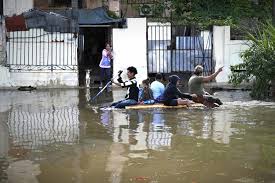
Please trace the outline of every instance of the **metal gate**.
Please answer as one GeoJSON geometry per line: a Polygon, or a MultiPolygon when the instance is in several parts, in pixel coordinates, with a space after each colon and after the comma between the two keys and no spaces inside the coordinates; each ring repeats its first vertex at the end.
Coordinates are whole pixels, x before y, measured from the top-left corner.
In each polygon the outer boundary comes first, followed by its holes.
{"type": "Polygon", "coordinates": [[[195,66],[199,64],[203,66],[205,74],[212,73],[214,69],[214,65],[212,57],[212,32],[208,30],[206,31],[201,31],[194,29],[190,29],[189,27],[181,25],[172,25],[169,23],[148,23],[147,28],[147,53],[148,73],[161,73],[184,72],[192,72],[195,66]]]}
{"type": "Polygon", "coordinates": [[[77,51],[78,43],[77,34],[73,33],[73,28],[63,28],[63,30],[59,27],[49,27],[50,31],[48,32],[41,29],[31,29],[28,31],[23,31],[7,32],[7,65],[11,71],[18,71],[22,70],[33,71],[39,71],[68,70],[77,70],[77,51]],[[62,33],[67,32],[69,33],[62,33]]]}

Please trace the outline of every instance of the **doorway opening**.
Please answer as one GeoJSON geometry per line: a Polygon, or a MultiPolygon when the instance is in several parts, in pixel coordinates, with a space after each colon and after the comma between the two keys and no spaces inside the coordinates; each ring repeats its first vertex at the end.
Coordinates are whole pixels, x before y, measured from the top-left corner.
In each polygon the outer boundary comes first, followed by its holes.
{"type": "Polygon", "coordinates": [[[85,86],[86,80],[86,72],[89,68],[90,72],[90,86],[92,86],[100,83],[100,70],[99,65],[102,55],[102,51],[105,47],[106,42],[111,44],[111,28],[107,27],[82,27],[84,28],[80,28],[80,34],[83,39],[80,48],[79,53],[80,51],[78,67],[79,71],[79,85],[81,86],[85,86]]]}

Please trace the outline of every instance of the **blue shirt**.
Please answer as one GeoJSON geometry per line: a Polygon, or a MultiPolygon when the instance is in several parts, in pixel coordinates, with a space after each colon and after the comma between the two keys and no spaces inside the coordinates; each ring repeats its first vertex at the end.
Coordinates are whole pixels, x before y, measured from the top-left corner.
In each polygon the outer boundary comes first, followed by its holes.
{"type": "Polygon", "coordinates": [[[165,88],[165,87],[162,83],[158,81],[155,81],[151,83],[151,90],[153,91],[153,95],[154,99],[156,99],[160,96],[163,95],[165,88]]]}

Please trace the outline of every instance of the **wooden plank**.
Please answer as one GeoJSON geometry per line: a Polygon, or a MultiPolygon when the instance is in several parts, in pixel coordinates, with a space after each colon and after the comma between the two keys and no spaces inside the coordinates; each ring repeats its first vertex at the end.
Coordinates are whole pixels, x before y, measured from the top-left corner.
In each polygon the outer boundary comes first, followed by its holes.
{"type": "MultiPolygon", "coordinates": [[[[187,109],[188,107],[186,105],[170,106],[166,106],[163,104],[152,104],[150,105],[139,105],[127,106],[126,109],[145,109],[160,108],[175,109],[187,109]]],[[[204,105],[199,103],[196,103],[194,104],[190,107],[189,108],[202,108],[206,107],[204,105]]]]}

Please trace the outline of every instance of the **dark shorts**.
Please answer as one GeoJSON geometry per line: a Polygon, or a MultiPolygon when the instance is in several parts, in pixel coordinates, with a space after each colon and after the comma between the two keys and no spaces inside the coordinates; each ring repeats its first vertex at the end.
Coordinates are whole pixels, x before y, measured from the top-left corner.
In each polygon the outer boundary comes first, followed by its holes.
{"type": "Polygon", "coordinates": [[[177,106],[178,104],[178,103],[177,99],[171,99],[173,100],[165,101],[164,100],[164,105],[169,106],[177,106]]]}

